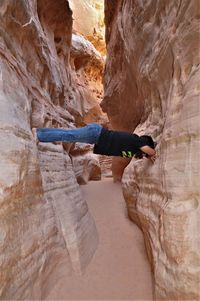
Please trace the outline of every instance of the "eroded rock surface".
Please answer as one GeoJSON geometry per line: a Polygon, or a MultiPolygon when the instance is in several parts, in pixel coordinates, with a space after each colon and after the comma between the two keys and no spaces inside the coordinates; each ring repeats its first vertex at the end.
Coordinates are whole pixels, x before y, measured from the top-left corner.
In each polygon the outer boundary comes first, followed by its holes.
{"type": "Polygon", "coordinates": [[[91,122],[98,122],[102,124],[106,123],[108,119],[106,114],[102,112],[100,105],[100,101],[102,100],[102,76],[104,64],[104,61],[99,52],[95,48],[92,43],[83,36],[79,34],[72,34],[72,42],[70,54],[70,63],[71,61],[73,79],[78,86],[78,90],[70,94],[70,98],[68,102],[68,109],[75,117],[76,121],[76,125],[84,125],[91,122]]]}
{"type": "Polygon", "coordinates": [[[80,143],[76,143],[74,148],[70,150],[70,155],[72,155],[73,170],[74,170],[77,181],[80,184],[87,184],[89,180],[101,180],[101,173],[102,175],[100,163],[99,156],[92,153],[93,146],[89,144],[80,143]]]}
{"type": "MultiPolygon", "coordinates": [[[[76,174],[73,162],[68,155],[63,149],[62,145],[59,145],[40,143],[39,148],[40,166],[43,184],[44,194],[46,201],[53,209],[55,216],[56,226],[62,234],[65,244],[70,256],[73,268],[79,274],[83,271],[86,265],[90,262],[94,249],[90,247],[91,245],[95,246],[98,240],[93,220],[90,215],[86,202],[82,198],[75,174],[76,174]]],[[[88,179],[94,172],[89,169],[96,164],[90,158],[86,158],[89,167],[86,165],[85,174],[87,171],[88,179]]],[[[84,160],[84,156],[82,156],[82,160],[84,160]]]]}
{"type": "MultiPolygon", "coordinates": [[[[0,299],[37,299],[44,298],[49,286],[53,285],[51,277],[55,268],[60,265],[64,265],[69,272],[84,270],[96,248],[97,242],[97,234],[93,220],[88,211],[87,206],[80,193],[72,167],[72,163],[68,154],[71,145],[40,144],[38,150],[31,132],[31,127],[74,127],[76,122],[84,123],[84,108],[80,115],[79,104],[91,92],[80,87],[75,68],[71,65],[70,57],[72,30],[72,12],[67,1],[63,0],[53,1],[40,0],[36,1],[29,0],[15,1],[0,1],[0,137],[1,150],[0,155],[0,299]]],[[[88,111],[95,106],[88,100],[90,104],[88,111]]]]}
{"type": "Polygon", "coordinates": [[[198,1],[132,1],[124,0],[115,2],[107,0],[105,9],[106,13],[106,36],[108,53],[104,79],[105,89],[105,95],[102,106],[109,115],[113,128],[131,131],[135,130],[140,134],[144,133],[152,135],[158,142],[157,152],[158,156],[154,165],[147,159],[137,161],[133,159],[126,169],[122,178],[124,195],[126,200],[130,217],[142,228],[155,279],[155,298],[170,300],[200,300],[200,276],[199,272],[200,260],[199,254],[200,242],[199,238],[200,220],[200,196],[199,187],[200,175],[199,171],[200,163],[199,157],[200,147],[199,94],[199,10],[198,1]]]}

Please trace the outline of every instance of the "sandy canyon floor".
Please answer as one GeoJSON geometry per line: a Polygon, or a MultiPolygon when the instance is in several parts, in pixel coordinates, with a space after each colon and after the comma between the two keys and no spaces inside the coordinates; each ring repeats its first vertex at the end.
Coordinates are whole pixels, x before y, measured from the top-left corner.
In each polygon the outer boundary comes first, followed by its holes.
{"type": "Polygon", "coordinates": [[[80,276],[71,276],[62,274],[46,300],[140,300],[152,300],[152,280],[149,263],[148,263],[144,247],[143,237],[141,232],[138,227],[131,222],[127,217],[126,209],[121,190],[120,183],[113,183],[112,178],[106,178],[101,181],[95,182],[91,182],[87,185],[81,187],[82,192],[84,197],[87,201],[90,210],[95,220],[99,235],[99,244],[96,252],[84,275],[80,276]]]}

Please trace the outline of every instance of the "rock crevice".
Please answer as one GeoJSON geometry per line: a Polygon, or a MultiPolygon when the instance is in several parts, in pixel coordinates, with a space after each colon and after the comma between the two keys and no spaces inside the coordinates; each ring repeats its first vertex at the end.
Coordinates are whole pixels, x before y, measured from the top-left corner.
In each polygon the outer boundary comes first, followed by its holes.
{"type": "MultiPolygon", "coordinates": [[[[98,94],[101,95],[101,86],[95,87],[91,80],[89,90],[85,81],[88,74],[94,72],[99,83],[103,66],[103,60],[91,44],[87,44],[84,51],[87,56],[87,65],[81,64],[79,72],[75,70],[72,61],[73,44],[72,33],[72,13],[68,1],[63,0],[53,1],[28,0],[14,1],[7,0],[0,3],[0,140],[1,149],[0,154],[0,285],[0,299],[38,299],[45,298],[51,284],[53,272],[58,266],[65,265],[66,270],[70,273],[75,272],[82,273],[91,259],[98,243],[98,236],[94,222],[88,210],[87,205],[81,194],[72,163],[74,163],[69,152],[71,145],[66,143],[50,144],[40,143],[38,149],[31,133],[31,127],[73,127],[85,124],[87,120],[96,121],[104,117],[99,105],[98,94]],[[92,95],[92,89],[96,90],[96,96],[92,95]]],[[[101,172],[98,161],[89,155],[80,161],[86,174],[85,181],[87,181],[96,168],[96,177],[100,177],[101,172]]],[[[79,44],[79,52],[84,46],[84,36],[79,44]]]]}
{"type": "MultiPolygon", "coordinates": [[[[158,158],[153,166],[147,159],[137,161],[133,159],[125,170],[122,180],[123,192],[126,200],[130,218],[140,226],[143,231],[148,252],[155,278],[155,298],[170,300],[198,300],[200,291],[198,266],[200,261],[199,254],[199,190],[199,170],[200,162],[198,156],[200,144],[199,109],[199,35],[198,17],[199,11],[197,1],[183,1],[175,3],[174,1],[134,1],[118,0],[113,8],[111,1],[105,1],[106,8],[107,48],[108,52],[104,76],[105,92],[103,103],[103,109],[107,112],[113,128],[134,131],[139,134],[150,134],[158,143],[157,150],[158,158]]],[[[124,164],[115,160],[113,171],[115,179],[121,178],[124,168],[124,164]]]]}

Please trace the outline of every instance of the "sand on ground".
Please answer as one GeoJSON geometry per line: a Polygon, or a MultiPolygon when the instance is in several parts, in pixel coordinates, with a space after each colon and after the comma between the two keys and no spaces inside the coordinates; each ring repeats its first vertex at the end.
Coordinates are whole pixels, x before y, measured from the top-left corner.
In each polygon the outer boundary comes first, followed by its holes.
{"type": "Polygon", "coordinates": [[[93,181],[86,185],[81,187],[82,193],[88,204],[89,209],[95,221],[99,236],[99,244],[96,252],[91,262],[82,276],[70,275],[61,277],[59,281],[48,296],[47,300],[140,300],[152,300],[152,279],[149,262],[146,255],[142,233],[136,225],[128,219],[126,209],[125,202],[122,195],[120,183],[113,183],[112,178],[106,178],[101,181],[93,181]]]}

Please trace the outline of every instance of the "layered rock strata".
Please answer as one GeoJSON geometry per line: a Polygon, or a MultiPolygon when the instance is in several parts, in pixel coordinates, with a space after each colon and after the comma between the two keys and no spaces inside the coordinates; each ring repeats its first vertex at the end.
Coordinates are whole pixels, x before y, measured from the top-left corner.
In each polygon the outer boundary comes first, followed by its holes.
{"type": "MultiPolygon", "coordinates": [[[[72,12],[67,1],[63,0],[14,1],[6,0],[0,2],[0,137],[0,234],[0,299],[44,299],[49,286],[53,285],[51,278],[56,267],[63,264],[70,274],[72,269],[79,272],[85,268],[94,253],[97,243],[97,234],[93,220],[88,211],[87,206],[80,193],[72,167],[72,163],[68,154],[70,144],[39,144],[38,150],[31,132],[31,127],[74,127],[78,115],[78,122],[84,123],[84,114],[80,115],[79,104],[90,92],[80,88],[75,71],[71,66],[70,55],[72,31],[72,12]]],[[[91,101],[87,112],[98,104],[91,101]]]]}
{"type": "MultiPolygon", "coordinates": [[[[82,198],[78,183],[77,184],[73,162],[69,156],[63,149],[62,145],[46,144],[44,143],[39,145],[39,149],[40,167],[42,178],[44,194],[47,205],[51,206],[54,212],[54,215],[56,226],[62,234],[66,247],[71,259],[73,269],[79,274],[84,270],[86,265],[90,262],[94,249],[90,246],[95,246],[98,241],[97,234],[95,230],[95,226],[93,220],[90,215],[86,202],[82,198]]],[[[94,170],[96,166],[93,161],[87,158],[87,163],[91,166],[85,168],[85,173],[87,172],[88,177],[92,175],[94,176],[94,171],[89,172],[92,165],[94,170]]]]}
{"type": "Polygon", "coordinates": [[[105,10],[107,48],[108,52],[104,81],[105,89],[105,95],[102,107],[109,115],[113,128],[131,131],[135,130],[139,134],[151,134],[158,143],[157,151],[158,156],[154,165],[147,159],[137,161],[133,159],[125,170],[122,180],[123,191],[127,204],[129,215],[143,230],[147,250],[154,274],[155,294],[155,300],[200,300],[200,274],[199,270],[200,262],[199,252],[200,242],[199,236],[200,220],[199,162],[200,141],[199,102],[199,6],[197,1],[137,1],[119,0],[114,2],[107,0],[105,10]]]}

